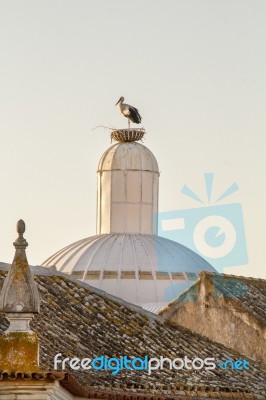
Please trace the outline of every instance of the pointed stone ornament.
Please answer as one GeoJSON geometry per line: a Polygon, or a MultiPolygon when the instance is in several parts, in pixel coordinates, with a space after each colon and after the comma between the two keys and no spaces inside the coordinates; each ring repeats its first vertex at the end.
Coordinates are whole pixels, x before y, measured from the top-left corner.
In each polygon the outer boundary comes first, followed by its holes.
{"type": "Polygon", "coordinates": [[[17,231],[19,235],[14,244],[16,250],[14,259],[9,272],[4,282],[0,298],[0,311],[7,313],[39,313],[39,296],[36,284],[31,273],[28,263],[25,250],[28,244],[23,235],[25,231],[25,224],[23,220],[19,220],[17,224],[17,231]]]}
{"type": "Polygon", "coordinates": [[[13,262],[3,285],[0,298],[0,312],[5,314],[5,316],[10,323],[8,329],[0,335],[0,371],[6,370],[11,371],[34,372],[39,371],[39,341],[36,333],[31,330],[30,326],[30,322],[35,313],[39,313],[40,304],[38,290],[29,267],[25,251],[28,244],[23,235],[25,231],[25,224],[23,220],[18,220],[17,227],[18,237],[14,243],[16,250],[13,262]]]}

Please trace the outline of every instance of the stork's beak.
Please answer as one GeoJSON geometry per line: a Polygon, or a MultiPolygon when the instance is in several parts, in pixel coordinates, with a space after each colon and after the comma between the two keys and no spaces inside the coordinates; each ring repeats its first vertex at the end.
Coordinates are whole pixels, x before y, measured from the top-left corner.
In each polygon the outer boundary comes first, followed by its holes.
{"type": "Polygon", "coordinates": [[[120,97],[116,104],[115,103],[115,107],[121,100],[121,97],[120,97]]]}

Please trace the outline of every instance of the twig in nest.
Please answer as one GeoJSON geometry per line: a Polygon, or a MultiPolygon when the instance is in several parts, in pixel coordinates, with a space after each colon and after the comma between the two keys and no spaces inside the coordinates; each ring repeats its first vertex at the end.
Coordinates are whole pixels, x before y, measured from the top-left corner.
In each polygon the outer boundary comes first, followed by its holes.
{"type": "Polygon", "coordinates": [[[94,130],[98,128],[103,128],[111,130],[114,130],[114,128],[112,128],[104,126],[100,125],[102,126],[97,126],[91,129],[92,130],[94,130]]]}

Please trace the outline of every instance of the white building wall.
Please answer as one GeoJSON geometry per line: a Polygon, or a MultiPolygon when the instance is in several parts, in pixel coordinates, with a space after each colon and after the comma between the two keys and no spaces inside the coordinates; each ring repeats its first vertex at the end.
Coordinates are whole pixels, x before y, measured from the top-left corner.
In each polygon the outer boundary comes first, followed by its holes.
{"type": "Polygon", "coordinates": [[[13,382],[0,382],[0,399],[3,400],[81,400],[86,398],[84,397],[78,397],[74,396],[66,390],[56,381],[53,383],[48,383],[36,381],[24,381],[20,382],[17,381],[13,382]]]}

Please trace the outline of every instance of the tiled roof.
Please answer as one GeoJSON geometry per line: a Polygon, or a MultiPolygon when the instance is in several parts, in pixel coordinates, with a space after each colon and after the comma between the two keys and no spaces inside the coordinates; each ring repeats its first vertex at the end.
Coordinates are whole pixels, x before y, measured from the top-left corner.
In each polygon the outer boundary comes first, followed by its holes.
{"type": "Polygon", "coordinates": [[[199,282],[204,279],[208,278],[208,280],[212,282],[213,288],[213,297],[217,297],[222,295],[225,299],[233,300],[239,308],[253,316],[261,325],[266,326],[266,280],[257,278],[244,277],[225,274],[218,274],[205,271],[200,273],[199,278],[192,286],[185,291],[176,299],[170,303],[164,308],[160,310],[160,314],[171,308],[172,304],[188,301],[197,300],[199,282]]]}
{"type": "MultiPolygon", "coordinates": [[[[171,358],[188,356],[189,358],[200,357],[214,357],[218,360],[242,358],[239,354],[179,326],[172,326],[164,324],[159,317],[105,293],[57,272],[40,268],[35,270],[35,280],[38,285],[41,297],[41,314],[36,316],[32,321],[31,326],[38,334],[41,345],[40,359],[41,363],[40,367],[46,370],[53,370],[53,360],[56,353],[61,353],[65,357],[93,358],[103,355],[111,357],[119,357],[124,355],[142,357],[147,354],[151,357],[158,357],[162,356],[171,358]]],[[[230,399],[229,393],[238,392],[252,393],[263,397],[266,393],[266,375],[262,365],[250,360],[251,367],[249,371],[224,370],[216,369],[211,371],[201,370],[188,370],[172,371],[167,369],[159,371],[155,371],[150,375],[145,371],[133,371],[124,370],[113,376],[109,371],[70,371],[86,389],[101,391],[112,390],[117,393],[124,391],[134,394],[148,394],[159,397],[165,394],[169,399],[181,390],[195,392],[202,390],[220,393],[227,392],[230,399]]],[[[7,321],[1,316],[0,321],[0,333],[7,328],[7,321]]],[[[0,288],[5,275],[5,271],[0,271],[0,288]]]]}
{"type": "Polygon", "coordinates": [[[128,391],[127,389],[132,389],[132,386],[123,385],[114,392],[113,390],[99,390],[91,388],[87,389],[78,383],[76,378],[69,373],[57,372],[41,371],[37,373],[25,372],[18,372],[0,371],[0,382],[12,382],[16,381],[16,384],[21,381],[33,381],[52,382],[59,381],[61,385],[70,393],[83,398],[105,400],[128,400],[126,399],[143,400],[147,399],[156,400],[169,400],[186,399],[190,398],[199,400],[208,398],[208,397],[220,399],[222,398],[245,399],[253,399],[262,400],[266,397],[262,395],[255,395],[246,392],[242,393],[236,390],[228,391],[217,391],[213,392],[210,388],[199,387],[197,388],[189,387],[185,385],[175,386],[174,390],[170,390],[163,388],[160,394],[156,395],[153,394],[128,391]]]}
{"type": "Polygon", "coordinates": [[[207,398],[218,399],[224,398],[231,399],[252,399],[263,400],[266,398],[262,395],[255,395],[251,393],[243,392],[239,392],[238,390],[222,391],[214,391],[210,388],[198,387],[189,387],[185,385],[176,386],[170,389],[164,388],[157,395],[152,393],[142,393],[139,391],[132,392],[132,386],[122,385],[116,388],[116,391],[110,390],[100,390],[91,388],[87,389],[78,383],[76,378],[71,375],[72,374],[61,372],[53,372],[41,371],[37,373],[12,372],[4,371],[0,373],[0,382],[11,382],[16,381],[16,384],[21,381],[33,381],[52,382],[59,381],[61,385],[70,393],[83,398],[105,400],[143,400],[147,399],[152,400],[165,400],[192,399],[203,400],[207,398]]]}

